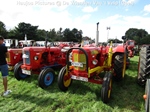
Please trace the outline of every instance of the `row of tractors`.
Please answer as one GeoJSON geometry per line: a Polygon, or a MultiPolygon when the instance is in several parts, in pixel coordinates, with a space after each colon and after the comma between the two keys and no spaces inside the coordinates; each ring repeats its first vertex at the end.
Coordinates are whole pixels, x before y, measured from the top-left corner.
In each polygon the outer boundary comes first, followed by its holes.
{"type": "MultiPolygon", "coordinates": [[[[118,45],[111,43],[108,45],[103,45],[103,44],[99,46],[97,44],[94,46],[83,45],[82,47],[78,47],[77,45],[72,46],[68,45],[61,45],[53,47],[25,47],[21,49],[10,49],[9,52],[10,57],[8,60],[8,65],[12,67],[9,68],[15,67],[13,69],[15,78],[18,80],[24,79],[34,74],[38,74],[38,83],[39,87],[43,88],[43,89],[49,86],[53,83],[55,76],[55,72],[58,68],[59,69],[58,80],[58,87],[63,91],[67,91],[67,90],[71,85],[73,80],[78,80],[102,85],[101,92],[101,98],[104,103],[108,102],[110,98],[112,89],[112,78],[113,78],[117,81],[119,81],[123,79],[125,74],[126,66],[130,65],[129,64],[128,58],[133,56],[134,41],[129,40],[125,43],[118,45]]],[[[97,27],[97,32],[98,30],[98,25],[97,27]]]]}

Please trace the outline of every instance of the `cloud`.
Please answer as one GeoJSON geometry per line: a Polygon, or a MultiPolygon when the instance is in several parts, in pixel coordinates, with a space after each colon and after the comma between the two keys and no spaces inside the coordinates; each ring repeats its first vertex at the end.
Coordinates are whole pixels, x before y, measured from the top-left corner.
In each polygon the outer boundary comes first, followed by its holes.
{"type": "Polygon", "coordinates": [[[122,2],[126,2],[128,4],[132,4],[137,2],[139,0],[122,0],[122,2]]]}
{"type": "Polygon", "coordinates": [[[100,20],[99,19],[100,23],[100,27],[99,25],[100,29],[99,30],[101,39],[104,38],[103,40],[106,41],[107,39],[108,31],[106,29],[107,27],[111,27],[111,29],[109,31],[109,38],[116,38],[121,39],[122,36],[126,34],[125,33],[129,28],[133,28],[144,29],[149,33],[150,33],[150,29],[149,28],[150,24],[149,21],[150,17],[145,18],[147,17],[135,16],[125,16],[116,14],[116,15],[111,16],[100,20]]]}
{"type": "Polygon", "coordinates": [[[98,10],[97,6],[96,8],[90,7],[92,6],[88,6],[86,7],[85,7],[81,10],[84,12],[94,12],[98,10]]]}
{"type": "Polygon", "coordinates": [[[150,4],[145,6],[144,5],[144,10],[145,12],[149,12],[150,14],[150,4]]]}

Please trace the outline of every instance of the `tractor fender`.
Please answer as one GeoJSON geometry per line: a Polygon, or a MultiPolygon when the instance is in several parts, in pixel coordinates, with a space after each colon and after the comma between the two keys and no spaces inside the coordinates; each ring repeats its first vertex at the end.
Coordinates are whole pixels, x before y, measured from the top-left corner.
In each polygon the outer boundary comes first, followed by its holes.
{"type": "Polygon", "coordinates": [[[113,53],[119,52],[120,53],[124,53],[126,50],[124,46],[122,45],[118,45],[118,46],[113,48],[113,53]]]}

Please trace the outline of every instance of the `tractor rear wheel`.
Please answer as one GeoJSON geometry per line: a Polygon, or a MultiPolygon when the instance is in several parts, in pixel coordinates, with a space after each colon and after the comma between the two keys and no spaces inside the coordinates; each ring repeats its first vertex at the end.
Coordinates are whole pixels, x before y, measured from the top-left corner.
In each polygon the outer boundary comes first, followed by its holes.
{"type": "Polygon", "coordinates": [[[71,85],[72,81],[71,77],[69,75],[66,71],[66,66],[62,68],[59,73],[58,78],[58,88],[59,86],[60,90],[64,91],[67,91],[69,86],[71,85]]]}
{"type": "Polygon", "coordinates": [[[24,62],[19,62],[19,63],[15,65],[14,70],[14,75],[17,80],[25,79],[28,75],[22,73],[21,66],[23,63],[24,62]]]}
{"type": "Polygon", "coordinates": [[[116,75],[114,77],[116,81],[119,81],[123,79],[125,74],[126,66],[126,53],[120,53],[122,54],[118,54],[115,56],[114,63],[114,71],[116,75]]]}
{"type": "Polygon", "coordinates": [[[48,68],[44,69],[40,72],[38,79],[38,83],[39,87],[43,88],[43,89],[51,85],[54,81],[55,76],[55,72],[52,70],[54,69],[48,68]]]}
{"type": "Polygon", "coordinates": [[[101,98],[104,103],[108,103],[109,100],[111,95],[112,87],[112,76],[111,72],[107,72],[104,77],[103,80],[101,92],[101,98]]]}
{"type": "Polygon", "coordinates": [[[145,93],[146,97],[145,102],[145,106],[146,112],[150,112],[150,79],[147,79],[145,89],[145,93]]]}
{"type": "Polygon", "coordinates": [[[139,56],[138,71],[137,82],[139,85],[144,87],[145,86],[146,80],[150,75],[150,46],[143,46],[140,51],[139,56]]]}

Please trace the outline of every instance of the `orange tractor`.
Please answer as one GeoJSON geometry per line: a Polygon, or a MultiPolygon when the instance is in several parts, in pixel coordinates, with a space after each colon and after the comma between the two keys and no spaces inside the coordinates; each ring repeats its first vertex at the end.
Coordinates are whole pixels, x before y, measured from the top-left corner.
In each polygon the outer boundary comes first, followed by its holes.
{"type": "Polygon", "coordinates": [[[65,66],[66,58],[66,53],[68,49],[69,46],[65,45],[61,45],[57,47],[46,47],[48,46],[42,47],[24,47],[22,51],[23,53],[22,58],[23,56],[23,62],[17,64],[14,69],[14,75],[17,80],[25,79],[27,77],[34,74],[38,74],[38,84],[41,88],[45,88],[51,85],[54,80],[55,75],[55,71],[53,70],[59,69],[64,66],[65,66]]]}
{"type": "MultiPolygon", "coordinates": [[[[113,47],[113,45],[111,42],[109,46],[106,46],[106,45],[91,47],[86,46],[80,47],[73,47],[69,49],[67,53],[66,66],[63,67],[60,71],[58,77],[58,85],[61,91],[66,91],[71,84],[72,80],[77,80],[94,83],[97,84],[102,84],[101,93],[101,98],[104,103],[107,103],[109,100],[111,95],[112,85],[112,78],[113,76],[115,80],[119,81],[123,79],[125,74],[126,66],[126,52],[127,54],[126,48],[124,45],[113,47]],[[102,73],[104,73],[105,74],[103,78],[102,73]]],[[[98,22],[97,24],[97,33],[98,33],[98,22]]],[[[98,34],[97,34],[97,39],[95,40],[98,40],[98,34]]],[[[96,42],[96,46],[97,44],[99,42],[96,42]]]]}
{"type": "Polygon", "coordinates": [[[137,82],[140,86],[145,87],[145,95],[143,96],[145,100],[145,106],[146,112],[150,112],[150,45],[143,45],[141,48],[140,52],[139,53],[139,58],[138,69],[137,82]]]}

